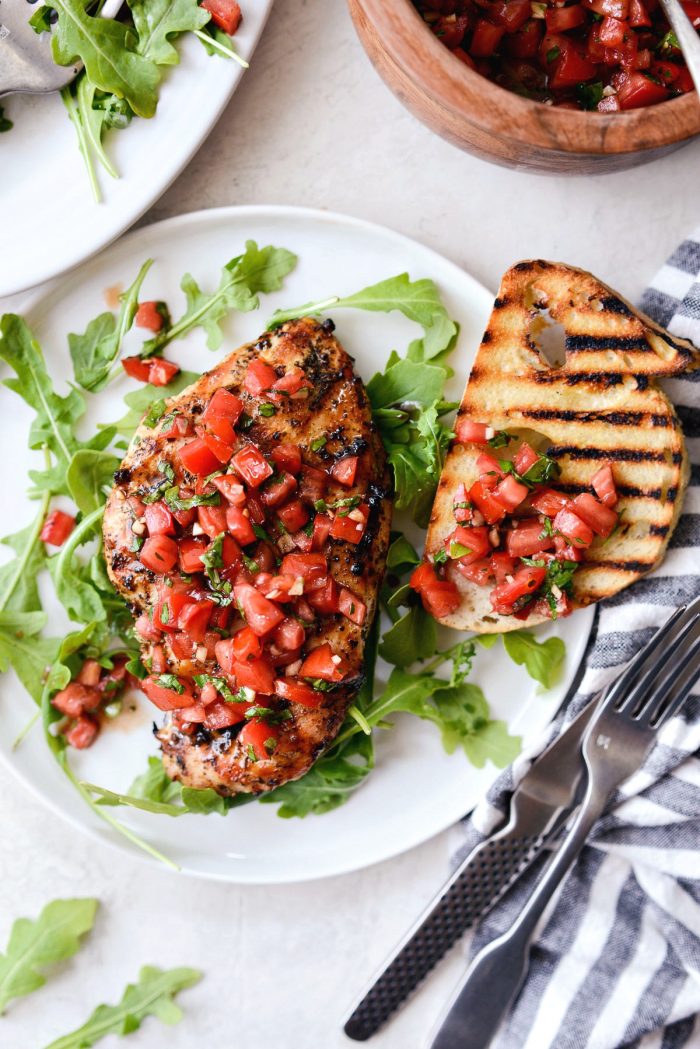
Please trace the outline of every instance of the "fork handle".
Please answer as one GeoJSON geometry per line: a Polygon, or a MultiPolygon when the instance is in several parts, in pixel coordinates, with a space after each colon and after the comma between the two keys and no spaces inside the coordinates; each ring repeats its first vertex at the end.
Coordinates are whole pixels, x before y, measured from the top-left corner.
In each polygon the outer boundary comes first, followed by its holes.
{"type": "Polygon", "coordinates": [[[442,1017],[436,1034],[430,1044],[430,1049],[485,1049],[494,1037],[527,972],[529,947],[536,928],[556,889],[571,868],[594,824],[604,809],[607,798],[593,791],[589,788],[578,814],[561,847],[553,856],[523,909],[511,928],[483,948],[473,961],[442,1017]]]}

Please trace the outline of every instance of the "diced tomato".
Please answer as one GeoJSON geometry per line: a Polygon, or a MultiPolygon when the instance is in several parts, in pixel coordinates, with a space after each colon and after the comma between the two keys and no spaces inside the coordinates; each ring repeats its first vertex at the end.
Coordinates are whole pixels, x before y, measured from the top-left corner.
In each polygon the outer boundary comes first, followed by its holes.
{"type": "Polygon", "coordinates": [[[252,396],[257,397],[269,390],[270,390],[277,377],[274,368],[259,358],[250,362],[247,368],[243,383],[243,388],[252,396]]]}
{"type": "Polygon", "coordinates": [[[210,729],[219,730],[226,728],[239,723],[245,720],[245,715],[241,704],[236,704],[219,701],[206,708],[206,716],[204,722],[205,726],[210,729]]]}
{"type": "Polygon", "coordinates": [[[192,435],[192,427],[189,418],[176,413],[169,417],[168,421],[164,423],[157,439],[179,439],[192,435]]]}
{"type": "Polygon", "coordinates": [[[286,677],[275,680],[275,692],[279,697],[288,701],[312,708],[321,706],[324,700],[324,693],[313,688],[293,677],[286,677]]]}
{"type": "Polygon", "coordinates": [[[341,614],[360,627],[365,621],[367,611],[366,604],[356,595],[351,590],[341,587],[339,595],[338,608],[341,614]]]}
{"type": "Polygon", "coordinates": [[[361,540],[366,528],[369,511],[367,504],[361,504],[357,507],[352,509],[346,514],[336,513],[331,526],[330,537],[357,544],[361,540]]]}
{"type": "Polygon", "coordinates": [[[349,674],[349,668],[343,656],[333,652],[330,644],[326,642],[315,648],[307,655],[299,671],[300,677],[336,682],[342,681],[349,674]]]}
{"type": "Polygon", "coordinates": [[[491,594],[492,607],[497,613],[505,615],[513,613],[516,602],[520,602],[524,598],[536,592],[544,581],[546,574],[546,568],[523,566],[515,573],[512,582],[505,582],[495,587],[491,594]]]}
{"type": "Polygon", "coordinates": [[[534,494],[531,500],[531,505],[537,512],[549,517],[555,517],[558,512],[566,507],[570,504],[570,500],[564,495],[552,489],[546,488],[542,488],[534,494]]]}
{"type": "Polygon", "coordinates": [[[622,20],[627,19],[629,12],[629,0],[583,0],[584,4],[602,16],[611,16],[622,20]]]}
{"type": "Polygon", "coordinates": [[[300,649],[304,643],[306,633],[304,628],[300,622],[294,618],[288,617],[276,627],[273,636],[274,643],[280,648],[288,651],[292,651],[300,649]]]}
{"type": "Polygon", "coordinates": [[[573,545],[585,548],[589,546],[593,540],[593,531],[572,509],[564,508],[555,516],[553,524],[554,530],[559,532],[573,545]]]}
{"type": "Polygon", "coordinates": [[[471,69],[476,69],[476,65],[473,59],[460,47],[456,47],[451,49],[452,54],[471,69]]]}
{"type": "Polygon", "coordinates": [[[91,687],[78,681],[74,681],[55,694],[50,703],[64,715],[74,719],[79,717],[87,711],[93,711],[98,708],[102,700],[102,695],[95,687],[91,687]]]}
{"type": "Polygon", "coordinates": [[[642,0],[630,0],[629,7],[629,23],[632,28],[650,27],[652,24],[652,20],[646,7],[642,0]]]}
{"type": "Polygon", "coordinates": [[[277,509],[277,515],[287,531],[293,533],[298,531],[305,526],[309,519],[309,514],[299,498],[293,499],[277,509]]]}
{"type": "Polygon", "coordinates": [[[450,49],[452,49],[460,44],[468,27],[469,21],[468,16],[464,15],[457,16],[451,13],[450,15],[439,17],[431,27],[436,36],[450,49]]]}
{"type": "Polygon", "coordinates": [[[572,508],[579,517],[598,535],[607,538],[612,532],[618,523],[618,514],[613,510],[599,502],[594,496],[588,493],[584,493],[577,496],[572,503],[572,508]]]}
{"type": "Polygon", "coordinates": [[[202,0],[201,7],[210,12],[212,16],[212,20],[216,26],[231,36],[235,34],[242,20],[242,15],[240,4],[235,0],[202,0]]]}
{"type": "Polygon", "coordinates": [[[150,372],[150,366],[152,359],[144,359],[139,356],[131,356],[121,359],[122,366],[126,374],[130,377],[145,383],[149,382],[150,372]]]}
{"type": "Polygon", "coordinates": [[[262,656],[256,659],[234,663],[233,672],[239,687],[246,687],[254,689],[258,693],[269,695],[274,692],[274,670],[266,658],[262,656]]]}
{"type": "Polygon", "coordinates": [[[267,483],[260,493],[260,497],[262,502],[266,507],[271,508],[281,505],[289,499],[297,489],[297,482],[295,477],[289,473],[284,472],[276,475],[267,483]]]}
{"type": "Polygon", "coordinates": [[[597,471],[593,476],[591,480],[591,484],[599,500],[607,507],[612,508],[616,506],[618,501],[618,496],[611,464],[606,464],[597,471]]]}
{"type": "Polygon", "coordinates": [[[279,470],[283,471],[296,475],[300,472],[302,465],[302,455],[299,447],[288,443],[281,443],[274,448],[271,453],[271,458],[279,470]]]}
{"type": "Polygon", "coordinates": [[[410,579],[410,586],[419,593],[426,611],[438,619],[450,614],[459,606],[461,599],[456,586],[451,580],[439,578],[432,565],[427,562],[423,562],[413,572],[410,579]]]}
{"type": "Polygon", "coordinates": [[[135,326],[140,328],[149,330],[156,333],[161,331],[168,316],[167,306],[164,302],[151,300],[139,303],[134,319],[135,326]]]}
{"type": "Polygon", "coordinates": [[[256,536],[250,519],[240,507],[231,505],[226,509],[225,514],[226,527],[235,540],[242,546],[246,546],[255,541],[256,536]]]}
{"type": "Polygon", "coordinates": [[[195,702],[190,682],[184,679],[177,678],[178,688],[171,688],[161,683],[158,677],[152,675],[141,681],[141,688],[151,702],[160,709],[166,711],[192,706],[195,702]]]}
{"type": "Polygon", "coordinates": [[[567,7],[562,7],[548,8],[545,13],[546,24],[548,32],[553,33],[561,33],[576,28],[581,25],[586,21],[586,14],[583,8],[578,3],[567,7]]]}
{"type": "Polygon", "coordinates": [[[468,494],[469,501],[473,503],[482,515],[488,525],[494,524],[502,520],[506,513],[506,510],[502,503],[495,499],[492,492],[480,477],[471,487],[468,494]]]}
{"type": "Polygon", "coordinates": [[[299,395],[301,391],[311,388],[312,385],[301,368],[294,366],[282,377],[274,382],[272,389],[272,399],[278,402],[285,397],[293,397],[299,395]]]}
{"type": "Polygon", "coordinates": [[[354,484],[359,460],[358,456],[348,456],[335,462],[331,468],[330,474],[337,482],[346,487],[350,487],[354,484]]]}
{"type": "Polygon", "coordinates": [[[508,531],[506,541],[507,552],[512,558],[527,557],[545,550],[552,549],[554,545],[553,538],[546,534],[542,522],[538,519],[528,519],[520,523],[518,527],[508,531]]]}
{"type": "Polygon", "coordinates": [[[654,81],[642,73],[630,71],[620,74],[617,83],[617,96],[622,110],[628,110],[658,103],[669,97],[668,89],[663,85],[654,81]]]}
{"type": "MultiPolygon", "coordinates": [[[[234,638],[218,639],[215,645],[215,656],[223,672],[230,675],[233,674],[233,670],[236,659],[234,638]]],[[[255,657],[246,655],[246,661],[255,657]]],[[[243,628],[248,630],[251,628],[243,628]]],[[[254,632],[250,631],[251,635],[254,632]]]]}
{"type": "Polygon", "coordinates": [[[476,468],[480,479],[487,488],[494,488],[505,475],[505,473],[496,459],[488,453],[482,453],[477,457],[476,464],[476,468]]]}
{"type": "MultiPolygon", "coordinates": [[[[255,659],[261,655],[262,651],[262,646],[258,637],[250,627],[247,626],[236,632],[230,642],[221,642],[222,645],[229,645],[232,651],[233,658],[236,662],[243,663],[255,659]]],[[[227,671],[232,673],[232,667],[227,671]]]]}
{"type": "Polygon", "coordinates": [[[307,466],[303,466],[299,492],[300,497],[313,505],[324,497],[327,487],[327,473],[314,467],[307,466]]]}
{"type": "Polygon", "coordinates": [[[501,0],[490,7],[490,14],[496,23],[504,27],[507,33],[516,32],[531,17],[532,11],[530,0],[501,0]]]}
{"type": "Polygon", "coordinates": [[[458,562],[457,567],[461,574],[470,581],[480,586],[485,586],[490,585],[493,581],[493,573],[489,559],[482,559],[466,565],[458,562]]]}
{"type": "Polygon", "coordinates": [[[252,444],[246,444],[231,460],[233,466],[236,471],[249,486],[256,488],[262,484],[265,480],[273,474],[273,469],[256,446],[252,444]]]}
{"type": "Polygon", "coordinates": [[[460,443],[470,443],[487,444],[488,440],[487,434],[493,430],[485,424],[476,422],[464,417],[460,417],[457,421],[455,428],[455,434],[456,440],[460,443]]]}
{"type": "Polygon", "coordinates": [[[312,550],[317,551],[323,549],[327,543],[332,525],[332,519],[328,514],[317,513],[313,521],[312,550]]]}
{"type": "MultiPolygon", "coordinates": [[[[197,509],[193,507],[185,510],[173,510],[172,514],[175,521],[184,528],[188,527],[196,521],[197,517],[197,509]]],[[[180,494],[181,498],[185,498],[184,490],[181,490],[180,494]]]]}
{"type": "MultiPolygon", "coordinates": [[[[539,460],[542,457],[527,442],[523,442],[516,453],[513,458],[513,464],[517,473],[521,476],[525,475],[539,460]]],[[[555,10],[570,10],[565,8],[555,10]]]]}
{"type": "Polygon", "coordinates": [[[151,571],[158,573],[166,573],[172,570],[178,559],[178,547],[174,540],[164,535],[157,535],[147,538],[138,555],[142,564],[151,571]]]}
{"type": "Polygon", "coordinates": [[[470,54],[475,57],[489,57],[496,52],[506,29],[500,26],[496,26],[484,19],[479,19],[476,24],[469,49],[470,54]]]}
{"type": "Polygon", "coordinates": [[[515,559],[505,552],[497,552],[491,556],[490,561],[491,566],[497,585],[504,583],[507,576],[514,574],[515,568],[515,559]]]}
{"type": "Polygon", "coordinates": [[[251,521],[255,524],[264,525],[266,518],[266,513],[258,494],[255,492],[247,492],[247,499],[246,508],[249,514],[251,521]]]}
{"type": "MultiPolygon", "coordinates": [[[[196,432],[199,438],[215,458],[218,464],[227,464],[233,455],[233,446],[222,439],[214,433],[202,427],[196,427],[196,432]]],[[[225,426],[229,425],[224,419],[225,426]]]]}
{"type": "Polygon", "coordinates": [[[180,371],[180,367],[175,363],[162,358],[155,358],[150,361],[148,373],[148,380],[152,385],[160,387],[167,386],[180,371]]]}
{"type": "Polygon", "coordinates": [[[453,511],[456,522],[462,524],[469,522],[472,518],[472,510],[469,502],[465,485],[461,482],[457,488],[453,503],[453,511]]]}
{"type": "Polygon", "coordinates": [[[99,724],[94,718],[87,715],[81,715],[71,727],[66,731],[65,736],[66,742],[74,748],[79,750],[86,749],[93,744],[99,732],[99,724]]]}
{"type": "Polygon", "coordinates": [[[538,54],[544,30],[542,20],[533,18],[526,22],[522,28],[516,32],[507,36],[503,43],[508,53],[514,58],[523,60],[534,59],[538,54]]]}
{"type": "Polygon", "coordinates": [[[75,518],[72,516],[60,510],[54,510],[47,517],[43,525],[40,535],[41,541],[56,546],[60,546],[64,543],[75,527],[75,518]]]}
{"type": "Polygon", "coordinates": [[[457,526],[446,542],[446,547],[449,557],[463,564],[468,565],[486,556],[491,550],[491,545],[489,537],[489,529],[483,526],[477,527],[469,527],[457,526]]]}
{"type": "Polygon", "coordinates": [[[185,606],[193,600],[180,590],[169,587],[163,587],[159,592],[153,615],[153,622],[156,627],[169,633],[177,632],[180,615],[185,606]]]}
{"type": "Polygon", "coordinates": [[[202,421],[206,424],[217,418],[225,418],[233,427],[237,423],[243,410],[243,403],[240,398],[224,388],[219,387],[215,392],[202,415],[202,421]]]}
{"type": "Polygon", "coordinates": [[[700,3],[695,0],[681,0],[685,12],[693,25],[696,29],[700,28],[700,3]]]}
{"type": "Polygon", "coordinates": [[[259,636],[263,636],[271,632],[284,618],[284,614],[277,606],[262,595],[254,586],[244,583],[234,586],[234,593],[236,601],[248,625],[259,636]]]}
{"type": "Polygon", "coordinates": [[[216,539],[219,534],[226,531],[227,525],[227,513],[232,509],[224,506],[200,506],[198,509],[198,522],[204,533],[211,539],[216,539]]]}
{"type": "MultiPolygon", "coordinates": [[[[84,661],[76,679],[79,683],[93,689],[99,684],[102,673],[102,668],[96,659],[89,658],[84,661]]],[[[122,674],[122,680],[124,675],[122,674]]]]}
{"type": "Polygon", "coordinates": [[[203,477],[208,475],[218,470],[220,466],[220,459],[214,455],[202,438],[197,437],[179,448],[177,454],[184,468],[191,473],[203,477]]]}
{"type": "Polygon", "coordinates": [[[262,720],[252,719],[246,724],[238,735],[238,740],[241,746],[247,753],[250,748],[258,761],[269,760],[275,750],[279,737],[279,730],[275,727],[262,720]]]}
{"type": "Polygon", "coordinates": [[[212,482],[229,504],[239,507],[245,506],[246,496],[244,487],[230,475],[221,475],[212,479],[212,482]]]}
{"type": "Polygon", "coordinates": [[[179,564],[182,572],[189,575],[194,573],[203,571],[203,566],[201,560],[202,553],[205,553],[207,546],[206,540],[198,537],[188,537],[182,539],[179,544],[179,564]]]}
{"type": "Polygon", "coordinates": [[[179,660],[187,660],[192,658],[195,641],[183,632],[177,632],[169,637],[170,648],[175,658],[179,660]]]}
{"type": "Polygon", "coordinates": [[[203,642],[212,614],[213,606],[210,601],[191,602],[184,606],[178,618],[178,624],[181,630],[192,640],[198,643],[203,642]]]}
{"type": "Polygon", "coordinates": [[[597,66],[586,58],[583,49],[568,41],[560,47],[560,56],[556,59],[553,72],[549,81],[552,88],[558,90],[575,85],[592,79],[598,74],[597,66]]]}
{"type": "Polygon", "coordinates": [[[508,474],[493,490],[492,496],[495,500],[506,508],[506,510],[511,511],[521,504],[527,497],[529,493],[527,486],[518,482],[512,474],[508,474]]]}
{"type": "Polygon", "coordinates": [[[294,577],[300,577],[305,580],[320,579],[328,575],[328,562],[325,556],[317,553],[303,554],[290,553],[284,556],[280,568],[280,573],[294,577]]]}
{"type": "Polygon", "coordinates": [[[158,641],[161,637],[161,632],[159,628],[154,625],[148,614],[145,613],[138,617],[135,623],[135,630],[141,640],[148,641],[158,641]]]}
{"type": "Polygon", "coordinates": [[[161,500],[157,502],[146,506],[144,514],[145,521],[150,535],[173,535],[175,532],[175,524],[173,515],[165,502],[161,500]]]}
{"type": "Polygon", "coordinates": [[[584,548],[569,544],[565,538],[561,536],[554,536],[554,542],[556,554],[559,559],[579,562],[583,560],[584,554],[584,548]]]}
{"type": "Polygon", "coordinates": [[[598,39],[602,45],[612,48],[620,48],[624,41],[626,35],[630,30],[627,22],[608,16],[603,18],[602,22],[597,27],[598,39]]]}
{"type": "Polygon", "coordinates": [[[318,611],[324,614],[334,614],[339,611],[339,589],[335,580],[330,575],[323,580],[318,582],[323,584],[310,589],[306,595],[309,603],[318,611]]]}

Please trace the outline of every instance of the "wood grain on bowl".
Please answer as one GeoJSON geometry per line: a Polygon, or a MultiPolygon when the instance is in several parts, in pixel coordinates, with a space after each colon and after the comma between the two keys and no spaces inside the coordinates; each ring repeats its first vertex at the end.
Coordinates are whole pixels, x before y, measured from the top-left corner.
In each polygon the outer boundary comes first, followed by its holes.
{"type": "Polygon", "coordinates": [[[700,134],[700,103],[695,92],[655,106],[608,115],[558,108],[520,97],[492,83],[454,57],[432,33],[409,0],[347,0],[359,37],[377,71],[406,107],[433,130],[466,151],[504,166],[555,174],[596,174],[629,168],[668,154],[700,134]]]}

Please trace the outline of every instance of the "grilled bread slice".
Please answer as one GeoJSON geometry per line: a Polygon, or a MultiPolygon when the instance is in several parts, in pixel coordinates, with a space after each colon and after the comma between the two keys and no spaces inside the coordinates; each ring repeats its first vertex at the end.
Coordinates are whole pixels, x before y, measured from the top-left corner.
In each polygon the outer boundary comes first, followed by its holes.
{"type": "MultiPolygon", "coordinates": [[[[177,565],[160,574],[146,568],[134,548],[134,505],[157,498],[169,467],[173,484],[194,488],[198,480],[183,470],[179,454],[213,395],[221,389],[241,397],[251,424],[237,436],[241,446],[273,459],[280,446],[299,449],[302,464],[298,494],[311,515],[315,501],[324,493],[330,509],[337,502],[349,522],[353,506],[367,506],[366,528],[359,541],[329,535],[319,553],[326,554],[334,585],[360,602],[350,606],[349,616],[311,607],[302,595],[283,608],[305,622],[305,636],[296,663],[323,644],[342,655],[348,670],[345,680],[331,690],[318,693],[318,703],[284,702],[276,747],[264,759],[254,758],[239,737],[243,722],[216,728],[209,713],[187,734],[174,711],[158,731],[166,773],[188,787],[213,789],[225,796],[241,792],[261,793],[303,775],[336,735],[362,681],[365,642],[373,617],[385,564],[391,516],[390,482],[383,445],[372,421],[370,406],[361,380],[354,373],[352,360],[332,334],[333,327],[308,318],[290,322],[233,352],[182,393],[167,401],[167,413],[153,428],[142,422],[116,475],[104,518],[104,548],[110,578],[140,622],[157,622],[153,612],[163,594],[182,586],[184,578],[177,565]],[[261,412],[260,397],[246,391],[245,378],[250,361],[263,362],[282,375],[301,369],[308,384],[308,396],[279,398],[274,414],[261,412]],[[327,471],[349,454],[358,458],[355,478],[340,485],[327,471]],[[188,437],[171,436],[174,416],[192,425],[188,437]],[[362,605],[367,609],[364,619],[357,613],[362,605]]],[[[143,658],[150,667],[158,654],[164,669],[185,684],[202,674],[225,680],[234,692],[241,683],[219,660],[219,646],[188,644],[168,626],[162,635],[143,635],[143,658]]],[[[246,545],[248,565],[254,560],[274,573],[285,555],[309,548],[275,522],[275,512],[269,510],[257,545],[246,545]]],[[[189,570],[187,595],[202,602],[215,599],[203,574],[189,570]]],[[[284,678],[289,660],[266,634],[261,643],[278,676],[284,678]]],[[[178,541],[201,532],[194,524],[178,521],[178,541]]],[[[237,612],[221,634],[225,638],[244,625],[237,612]]],[[[255,701],[264,707],[280,705],[274,697],[261,696],[255,701]]],[[[253,583],[266,574],[254,565],[253,583]]],[[[250,506],[255,493],[265,492],[264,487],[247,493],[250,506]]]]}
{"type": "MultiPolygon", "coordinates": [[[[655,380],[700,367],[700,353],[692,344],[671,336],[592,275],[569,266],[537,260],[518,263],[505,274],[458,411],[461,416],[525,437],[558,462],[562,473],[555,487],[571,496],[591,490],[591,477],[604,463],[612,463],[619,496],[620,525],[608,540],[596,539],[574,577],[573,608],[582,607],[611,596],[654,568],[662,559],[679,514],[690,470],[678,415],[655,380]]],[[[440,480],[427,537],[426,554],[434,556],[454,529],[453,498],[460,481],[469,486],[477,477],[476,460],[483,447],[453,442],[440,480]]],[[[457,609],[442,620],[448,626],[480,632],[507,632],[524,624],[513,616],[500,617],[492,611],[488,588],[478,587],[451,567],[447,574],[456,584],[463,600],[457,609]]],[[[534,614],[525,621],[528,626],[544,621],[534,614]]]]}

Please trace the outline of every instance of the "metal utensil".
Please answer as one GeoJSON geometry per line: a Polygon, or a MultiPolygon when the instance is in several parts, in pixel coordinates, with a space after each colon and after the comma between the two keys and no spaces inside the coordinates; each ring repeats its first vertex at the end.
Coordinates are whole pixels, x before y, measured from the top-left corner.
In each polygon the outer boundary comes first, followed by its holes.
{"type": "MultiPolygon", "coordinates": [[[[37,34],[29,23],[29,19],[36,8],[26,0],[0,0],[0,97],[13,93],[43,93],[61,89],[72,81],[82,68],[82,62],[65,67],[56,64],[52,55],[50,31],[37,34]]],[[[106,0],[99,14],[105,17],[114,17],[123,5],[123,0],[106,0]]]]}
{"type": "Polygon", "coordinates": [[[558,851],[553,856],[519,916],[509,930],[486,946],[475,958],[446,1011],[429,1049],[484,1049],[490,1043],[522,983],[527,970],[529,947],[538,923],[560,882],[570,869],[614,790],[639,769],[662,727],[683,704],[700,673],[700,597],[689,606],[678,610],[603,696],[583,739],[583,755],[587,772],[586,790],[579,812],[558,851]]]}
{"type": "Polygon", "coordinates": [[[580,757],[581,742],[595,707],[594,701],[586,707],[567,728],[533,763],[512,795],[509,818],[504,826],[472,850],[440,890],[373,979],[353,1007],[344,1025],[345,1034],[356,1040],[364,1041],[373,1035],[468,929],[477,923],[531,864],[566,821],[576,800],[577,791],[583,777],[583,764],[580,757]]]}
{"type": "Polygon", "coordinates": [[[679,0],[660,0],[661,6],[676,37],[697,91],[700,95],[700,40],[697,29],[690,20],[679,0]]]}

